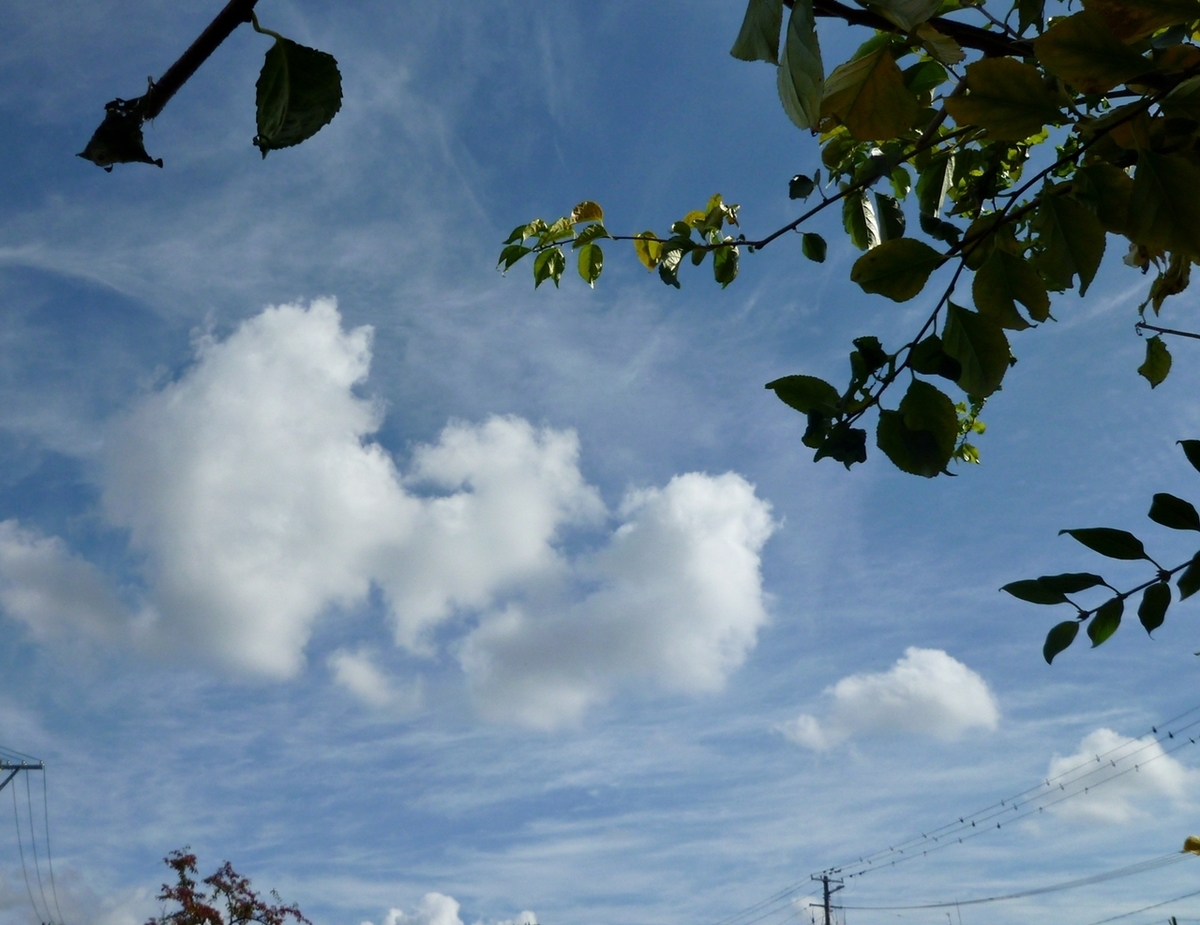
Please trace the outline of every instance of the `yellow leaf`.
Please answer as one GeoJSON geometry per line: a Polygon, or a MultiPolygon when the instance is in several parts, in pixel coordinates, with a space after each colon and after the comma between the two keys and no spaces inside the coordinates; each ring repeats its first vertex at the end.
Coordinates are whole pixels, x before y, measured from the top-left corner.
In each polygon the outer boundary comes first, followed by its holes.
{"type": "Polygon", "coordinates": [[[897,137],[910,129],[921,112],[917,99],[904,85],[903,76],[889,50],[885,47],[873,53],[838,66],[826,80],[821,109],[822,115],[833,115],[847,127],[853,137],[861,141],[881,141],[897,137]]]}
{"type": "Polygon", "coordinates": [[[1189,835],[1185,840],[1182,850],[1182,852],[1189,853],[1200,854],[1200,837],[1192,835],[1189,835]]]}
{"type": "Polygon", "coordinates": [[[953,39],[943,34],[927,23],[921,23],[914,32],[921,41],[922,45],[931,56],[944,65],[953,66],[965,60],[966,54],[958,43],[953,39]]]}
{"type": "Polygon", "coordinates": [[[570,217],[572,223],[595,221],[599,221],[603,220],[603,211],[599,204],[593,201],[583,201],[575,206],[570,217]]]}

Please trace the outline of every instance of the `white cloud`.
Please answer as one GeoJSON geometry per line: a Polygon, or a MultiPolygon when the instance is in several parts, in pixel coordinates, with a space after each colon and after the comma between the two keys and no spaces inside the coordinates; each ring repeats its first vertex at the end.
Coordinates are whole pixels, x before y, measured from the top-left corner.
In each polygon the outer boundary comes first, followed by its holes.
{"type": "Polygon", "coordinates": [[[806,713],[778,727],[791,741],[813,750],[824,750],[856,735],[899,732],[926,735],[945,740],[955,740],[974,728],[989,730],[996,728],[1001,713],[987,684],[980,675],[941,650],[910,647],[891,669],[885,672],[850,675],[826,690],[824,694],[832,700],[824,722],[806,713]]]}
{"type": "Polygon", "coordinates": [[[38,638],[62,638],[83,633],[94,640],[110,640],[129,622],[126,612],[99,571],[84,559],[71,554],[60,538],[43,536],[35,531],[21,527],[17,520],[0,521],[0,606],[11,617],[26,623],[38,638]]]}
{"type": "MultiPolygon", "coordinates": [[[[409,914],[398,908],[391,908],[383,920],[383,925],[464,925],[459,915],[460,904],[452,897],[436,892],[430,892],[425,894],[415,913],[409,914]]],[[[369,922],[363,922],[362,925],[374,925],[369,922]]]]}
{"type": "Polygon", "coordinates": [[[1156,800],[1165,800],[1178,807],[1186,804],[1200,786],[1200,773],[1166,754],[1154,736],[1130,738],[1103,727],[1083,737],[1078,752],[1065,756],[1055,755],[1050,762],[1047,777],[1063,785],[1062,796],[1069,797],[1049,808],[1059,815],[1095,822],[1124,823],[1142,816],[1139,805],[1156,800]]]}
{"type": "Polygon", "coordinates": [[[614,686],[641,678],[667,689],[691,693],[720,690],[728,674],[742,663],[767,619],[761,586],[758,553],[773,529],[769,508],[742,477],[731,473],[716,477],[693,473],[674,478],[665,488],[633,492],[620,509],[624,521],[605,548],[577,566],[577,575],[595,588],[575,604],[539,601],[513,606],[486,619],[468,638],[461,659],[483,713],[514,718],[528,725],[546,728],[577,721],[587,706],[607,698],[614,686]]]}
{"type": "MultiPolygon", "coordinates": [[[[354,392],[369,374],[371,329],[343,330],[335,302],[328,299],[267,309],[222,340],[202,339],[195,362],[177,380],[144,396],[106,430],[102,507],[112,523],[127,530],[145,582],[135,641],[149,652],[187,652],[246,672],[285,679],[302,670],[313,627],[331,609],[362,605],[373,587],[381,589],[397,645],[419,656],[456,655],[480,710],[489,717],[545,728],[578,721],[586,709],[631,683],[691,694],[718,690],[746,657],[767,620],[758,555],[774,528],[768,505],[741,476],[691,473],[628,495],[612,526],[598,491],[581,476],[578,436],[511,417],[493,417],[479,424],[451,422],[434,443],[416,447],[405,473],[372,438],[381,423],[381,407],[354,392]],[[563,546],[566,529],[581,529],[589,552],[572,557],[563,546]]],[[[61,539],[38,537],[10,522],[0,526],[0,604],[45,635],[58,625],[116,632],[130,624],[94,566],[70,554],[61,539]]],[[[387,676],[370,653],[351,644],[327,659],[333,680],[376,709],[410,711],[419,703],[420,685],[387,676]]]]}
{"type": "Polygon", "coordinates": [[[328,657],[327,664],[333,674],[334,680],[368,705],[377,709],[401,713],[409,713],[417,709],[421,702],[421,688],[418,682],[402,689],[397,687],[387,675],[377,667],[370,653],[364,650],[353,652],[340,648],[328,657]]]}

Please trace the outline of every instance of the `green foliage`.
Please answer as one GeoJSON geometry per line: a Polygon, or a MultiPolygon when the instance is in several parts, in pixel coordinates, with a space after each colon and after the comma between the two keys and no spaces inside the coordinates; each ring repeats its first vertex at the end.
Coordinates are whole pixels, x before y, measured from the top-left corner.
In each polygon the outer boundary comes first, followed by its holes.
{"type": "MultiPolygon", "coordinates": [[[[918,305],[925,320],[869,364],[856,340],[846,384],[826,385],[819,408],[793,393],[804,377],[783,376],[768,385],[785,403],[806,416],[802,444],[849,467],[866,459],[867,415],[877,416],[876,444],[899,469],[927,477],[945,472],[949,463],[978,463],[983,401],[997,394],[1014,363],[1012,331],[1032,330],[1053,320],[1051,300],[1070,290],[1087,295],[1108,249],[1108,235],[1120,236],[1126,263],[1151,277],[1138,324],[1153,331],[1139,373],[1156,387],[1170,372],[1171,357],[1162,335],[1179,332],[1146,324],[1145,309],[1159,313],[1168,298],[1188,290],[1192,262],[1200,260],[1200,2],[1196,0],[1086,0],[1082,10],[1042,0],[862,0],[875,27],[850,57],[826,68],[815,27],[813,0],[747,0],[745,17],[732,48],[733,57],[774,66],[782,109],[795,125],[815,135],[821,169],[797,172],[788,181],[788,199],[803,203],[793,221],[760,237],[723,233],[736,220],[711,203],[660,232],[613,236],[632,243],[638,259],[670,286],[681,287],[688,256],[697,266],[711,254],[714,279],[724,288],[738,276],[741,254],[761,251],[792,230],[802,234],[801,255],[818,264],[847,250],[804,226],[822,211],[837,209],[850,248],[859,249],[848,276],[866,294],[918,305]],[[902,377],[909,383],[899,403],[888,394],[902,377]],[[929,380],[951,381],[962,394],[947,394],[929,380]]],[[[532,253],[536,282],[557,278],[554,260],[541,256],[563,240],[538,231],[508,240],[499,260],[502,271],[532,253]]],[[[1093,548],[1141,559],[1140,548],[1100,531],[1078,530],[1070,533],[1093,548]]],[[[861,23],[862,10],[820,4],[820,16],[861,23]]],[[[1114,607],[1092,639],[1104,641],[1115,627],[1114,607]]],[[[581,276],[593,285],[601,267],[581,266],[581,276]]]]}
{"type": "Polygon", "coordinates": [[[332,120],[341,107],[342,96],[340,72],[335,58],[328,53],[301,45],[269,30],[262,29],[254,17],[253,24],[256,31],[275,37],[275,44],[268,50],[256,85],[257,131],[254,142],[265,158],[269,151],[293,146],[310,138],[332,120]]]}
{"type": "MultiPolygon", "coordinates": [[[[1172,600],[1170,580],[1177,575],[1176,584],[1181,602],[1200,590],[1200,552],[1172,568],[1164,568],[1148,555],[1142,541],[1128,531],[1112,528],[1085,528],[1059,531],[1071,536],[1088,548],[1110,559],[1148,562],[1154,568],[1153,577],[1123,592],[1101,576],[1093,573],[1068,573],[1012,582],[1000,588],[1020,600],[1037,605],[1055,606],[1065,604],[1076,609],[1076,618],[1058,623],[1048,633],[1042,650],[1048,664],[1073,642],[1080,625],[1085,624],[1094,648],[1108,640],[1119,628],[1126,600],[1141,593],[1137,616],[1148,634],[1162,626],[1172,600]],[[1070,596],[1101,587],[1113,593],[1098,606],[1088,610],[1070,596]]],[[[1200,532],[1200,514],[1191,503],[1168,493],[1156,493],[1147,516],[1156,523],[1174,530],[1200,532]]],[[[1200,440],[1180,441],[1191,464],[1200,471],[1200,440]]]]}

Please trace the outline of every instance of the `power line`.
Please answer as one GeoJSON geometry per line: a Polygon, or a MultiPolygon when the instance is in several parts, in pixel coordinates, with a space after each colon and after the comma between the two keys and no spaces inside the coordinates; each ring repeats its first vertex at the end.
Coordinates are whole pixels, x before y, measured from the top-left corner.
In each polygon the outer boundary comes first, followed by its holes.
{"type": "Polygon", "coordinates": [[[938,909],[1005,901],[1067,890],[1151,871],[1182,861],[1190,855],[1178,852],[1172,853],[1113,870],[1050,885],[997,896],[984,897],[966,900],[957,900],[910,905],[882,906],[868,906],[844,905],[839,908],[854,910],[898,911],[938,909]]]}
{"type": "Polygon", "coordinates": [[[1106,925],[1111,922],[1129,917],[1185,899],[1197,896],[1200,896],[1200,889],[1177,897],[1147,906],[1130,912],[1124,913],[1097,921],[1088,925],[1106,925]]]}
{"type": "MultiPolygon", "coordinates": [[[[23,848],[23,840],[17,807],[15,787],[11,792],[13,796],[14,820],[16,824],[17,840],[23,876],[27,889],[27,893],[36,915],[41,919],[42,915],[35,901],[28,875],[23,848]]],[[[45,920],[50,919],[48,906],[45,920]]]]}
{"type": "Polygon", "coordinates": [[[50,831],[48,819],[48,785],[46,772],[44,768],[42,772],[43,788],[43,796],[46,852],[49,870],[50,879],[55,908],[58,913],[60,925],[65,922],[58,900],[50,844],[50,831]]]}

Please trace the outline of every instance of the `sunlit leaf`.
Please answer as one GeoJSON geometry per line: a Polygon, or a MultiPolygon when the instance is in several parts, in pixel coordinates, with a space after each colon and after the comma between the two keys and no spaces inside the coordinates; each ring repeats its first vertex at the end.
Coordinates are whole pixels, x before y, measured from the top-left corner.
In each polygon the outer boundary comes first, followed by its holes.
{"type": "Polygon", "coordinates": [[[1093,648],[1099,646],[1113,635],[1119,627],[1124,609],[1124,601],[1119,597],[1114,597],[1100,606],[1087,626],[1087,634],[1092,641],[1093,648]]]}
{"type": "Polygon", "coordinates": [[[713,265],[714,279],[723,288],[727,287],[737,276],[739,268],[739,252],[737,247],[733,246],[716,248],[713,252],[713,265]]]}
{"type": "Polygon", "coordinates": [[[533,269],[535,281],[535,289],[548,279],[553,281],[557,289],[562,275],[565,269],[565,256],[560,248],[556,247],[540,252],[534,262],[533,269]]]}
{"type": "Polygon", "coordinates": [[[1146,356],[1142,365],[1136,371],[1147,380],[1153,389],[1165,379],[1170,371],[1172,363],[1172,357],[1162,338],[1157,335],[1146,340],[1146,356]]]}
{"type": "Polygon", "coordinates": [[[764,61],[774,64],[779,64],[779,48],[782,20],[783,4],[782,0],[750,0],[738,35],[730,52],[733,57],[746,61],[764,61]]]}
{"type": "Polygon", "coordinates": [[[959,64],[966,58],[966,54],[956,41],[940,32],[927,22],[917,27],[915,33],[928,53],[944,65],[951,66],[959,64]]]}
{"type": "Polygon", "coordinates": [[[578,254],[578,271],[582,279],[593,288],[603,269],[603,255],[600,247],[593,243],[587,243],[580,248],[578,254]]]}
{"type": "Polygon", "coordinates": [[[635,252],[640,260],[647,269],[652,271],[658,264],[662,255],[662,243],[653,231],[646,231],[634,236],[635,252]]]}
{"type": "Polygon", "coordinates": [[[870,199],[865,190],[859,189],[843,198],[843,225],[853,245],[861,250],[870,250],[878,246],[881,242],[877,217],[870,199]]]}
{"type": "Polygon", "coordinates": [[[600,205],[593,201],[583,201],[576,205],[572,211],[570,217],[571,223],[581,223],[595,221],[602,221],[604,216],[603,211],[600,205]]]}
{"type": "Polygon", "coordinates": [[[945,257],[923,242],[912,238],[901,238],[885,242],[858,258],[851,271],[851,280],[859,285],[866,293],[878,293],[898,302],[906,301],[917,295],[923,288],[932,272],[944,263],[945,257]]]}
{"type": "Polygon", "coordinates": [[[920,111],[916,96],[905,86],[903,76],[889,49],[884,46],[874,53],[839,65],[826,79],[820,111],[822,115],[833,115],[848,128],[852,136],[861,141],[879,141],[897,137],[912,127],[920,111]]]}

